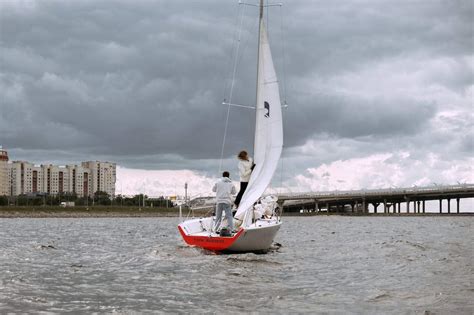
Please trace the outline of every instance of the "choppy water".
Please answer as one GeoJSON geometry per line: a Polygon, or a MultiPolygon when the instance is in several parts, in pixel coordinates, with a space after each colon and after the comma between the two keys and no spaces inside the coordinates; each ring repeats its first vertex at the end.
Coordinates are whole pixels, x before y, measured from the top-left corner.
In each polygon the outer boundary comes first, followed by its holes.
{"type": "Polygon", "coordinates": [[[243,312],[282,313],[435,314],[472,314],[474,310],[473,261],[473,217],[320,217],[286,218],[276,240],[282,247],[267,254],[214,255],[184,245],[176,229],[177,219],[161,218],[45,219],[0,219],[0,313],[34,313],[38,312],[63,313],[119,313],[130,314],[153,313],[236,313],[243,312]]]}

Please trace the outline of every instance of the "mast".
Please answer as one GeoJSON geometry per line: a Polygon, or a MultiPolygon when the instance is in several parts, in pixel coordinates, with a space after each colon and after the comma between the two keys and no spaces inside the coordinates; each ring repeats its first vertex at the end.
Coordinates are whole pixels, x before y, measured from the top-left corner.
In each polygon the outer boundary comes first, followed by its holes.
{"type": "Polygon", "coordinates": [[[258,37],[257,58],[257,73],[256,94],[256,98],[255,125],[255,129],[253,155],[255,159],[255,157],[256,147],[255,149],[256,142],[257,132],[258,123],[259,105],[259,101],[261,101],[258,96],[259,94],[259,90],[260,68],[260,64],[261,62],[260,57],[260,53],[261,49],[260,49],[262,33],[263,14],[264,6],[264,0],[260,0],[259,11],[259,33],[258,37]]]}

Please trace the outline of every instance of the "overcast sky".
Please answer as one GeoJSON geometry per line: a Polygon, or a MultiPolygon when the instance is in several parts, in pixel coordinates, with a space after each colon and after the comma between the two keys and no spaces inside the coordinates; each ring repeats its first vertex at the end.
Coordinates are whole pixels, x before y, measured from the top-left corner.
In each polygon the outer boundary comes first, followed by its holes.
{"type": "MultiPolygon", "coordinates": [[[[0,7],[0,145],[7,149],[12,160],[64,164],[90,160],[108,160],[119,164],[117,192],[129,193],[143,191],[151,195],[182,193],[184,182],[190,182],[190,192],[206,194],[218,173],[227,106],[221,104],[229,95],[229,83],[238,17],[243,9],[242,38],[232,102],[251,105],[255,100],[256,8],[239,6],[236,0],[208,1],[127,1],[32,1],[1,0],[0,7]]],[[[309,191],[421,186],[474,182],[473,133],[473,97],[474,91],[473,2],[469,0],[335,1],[284,1],[284,7],[271,7],[268,14],[270,37],[282,95],[289,105],[284,111],[285,146],[281,165],[274,178],[272,188],[294,191],[309,191]]],[[[242,149],[252,150],[253,114],[251,110],[232,107],[223,164],[237,180],[236,153],[242,149]]]]}

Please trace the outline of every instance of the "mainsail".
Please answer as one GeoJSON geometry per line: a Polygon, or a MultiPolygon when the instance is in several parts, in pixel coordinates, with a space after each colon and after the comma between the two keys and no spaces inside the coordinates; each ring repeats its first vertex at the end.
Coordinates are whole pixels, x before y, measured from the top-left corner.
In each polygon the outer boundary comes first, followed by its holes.
{"type": "Polygon", "coordinates": [[[254,154],[254,162],[256,165],[253,171],[247,188],[242,198],[235,217],[243,221],[245,213],[252,208],[265,191],[270,183],[277,166],[282,151],[283,141],[282,114],[278,83],[269,45],[268,36],[262,17],[260,23],[257,84],[256,122],[255,131],[254,154]]]}

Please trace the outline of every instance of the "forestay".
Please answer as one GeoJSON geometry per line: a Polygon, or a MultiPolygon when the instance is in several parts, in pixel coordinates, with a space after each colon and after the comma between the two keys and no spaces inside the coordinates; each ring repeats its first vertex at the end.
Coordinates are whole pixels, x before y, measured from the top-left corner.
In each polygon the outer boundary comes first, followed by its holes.
{"type": "Polygon", "coordinates": [[[278,83],[273,63],[267,34],[263,19],[260,20],[260,31],[258,65],[256,118],[254,152],[254,161],[256,165],[253,171],[247,188],[242,198],[236,214],[236,218],[243,220],[245,213],[252,208],[255,202],[260,198],[267,188],[270,183],[277,166],[282,151],[283,141],[282,114],[278,83]]]}

